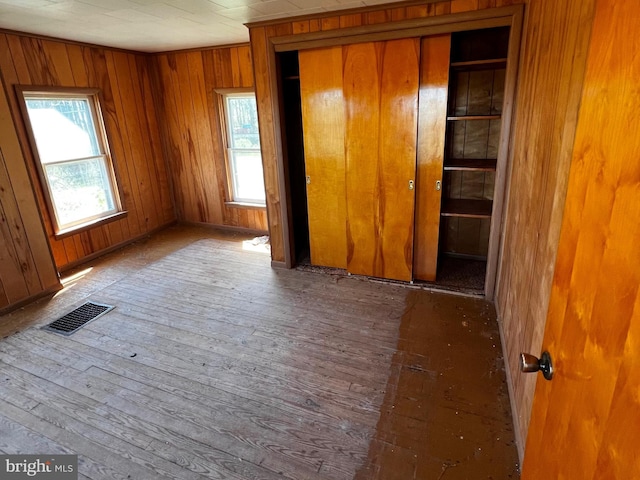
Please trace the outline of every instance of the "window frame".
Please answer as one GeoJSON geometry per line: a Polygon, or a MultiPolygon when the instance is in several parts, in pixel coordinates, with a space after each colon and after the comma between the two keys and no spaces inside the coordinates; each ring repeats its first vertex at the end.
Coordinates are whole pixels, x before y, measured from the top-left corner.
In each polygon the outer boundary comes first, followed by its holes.
{"type": "Polygon", "coordinates": [[[54,231],[54,238],[60,239],[119,219],[127,215],[119,186],[119,180],[113,157],[110,150],[108,135],[104,120],[102,107],[103,99],[100,89],[92,88],[58,87],[28,86],[19,85],[15,87],[24,123],[45,203],[54,231]],[[91,113],[99,154],[91,157],[81,158],[75,158],[52,163],[59,164],[96,158],[101,158],[109,182],[114,208],[107,212],[98,214],[65,224],[61,224],[59,220],[50,183],[38,149],[35,135],[27,107],[27,100],[41,98],[66,98],[87,100],[91,113]]]}
{"type": "MultiPolygon", "coordinates": [[[[228,127],[229,123],[227,104],[227,98],[245,96],[250,93],[257,102],[255,91],[253,88],[222,88],[214,90],[217,95],[220,128],[224,153],[225,185],[225,204],[236,207],[260,209],[262,210],[266,209],[266,186],[265,189],[265,198],[264,202],[250,201],[246,199],[236,199],[234,188],[234,183],[232,161],[232,151],[243,151],[258,152],[262,160],[262,146],[258,149],[232,148],[231,135],[228,127]]],[[[256,114],[258,109],[256,104],[256,114]]]]}

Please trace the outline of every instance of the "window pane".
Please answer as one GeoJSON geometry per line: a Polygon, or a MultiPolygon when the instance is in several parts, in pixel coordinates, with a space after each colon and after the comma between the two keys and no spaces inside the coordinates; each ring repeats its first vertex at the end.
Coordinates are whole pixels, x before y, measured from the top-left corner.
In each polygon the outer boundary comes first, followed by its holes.
{"type": "Polygon", "coordinates": [[[28,112],[41,161],[44,164],[57,161],[84,158],[100,155],[101,153],[96,137],[94,124],[88,99],[63,99],[31,98],[25,100],[28,112]]]}
{"type": "Polygon", "coordinates": [[[263,179],[263,172],[260,152],[232,151],[230,153],[232,159],[231,163],[233,182],[233,188],[235,195],[234,200],[242,202],[265,203],[265,193],[263,179]]]}
{"type": "Polygon", "coordinates": [[[230,140],[230,148],[255,149],[260,148],[256,103],[254,96],[227,96],[227,105],[228,125],[230,140]]]}
{"type": "Polygon", "coordinates": [[[44,165],[45,172],[48,179],[59,224],[61,228],[83,220],[99,216],[116,210],[105,165],[104,157],[95,158],[48,165],[44,165]]]}

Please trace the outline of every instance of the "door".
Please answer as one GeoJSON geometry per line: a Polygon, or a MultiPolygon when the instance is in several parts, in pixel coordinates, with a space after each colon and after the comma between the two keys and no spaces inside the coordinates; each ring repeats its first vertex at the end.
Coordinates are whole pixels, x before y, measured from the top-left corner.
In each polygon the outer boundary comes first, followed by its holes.
{"type": "Polygon", "coordinates": [[[446,130],[451,34],[423,38],[421,48],[421,62],[418,135],[417,170],[417,182],[415,226],[414,277],[421,280],[435,281],[437,264],[440,226],[441,192],[446,130]]]}
{"type": "Polygon", "coordinates": [[[307,201],[311,264],[340,268],[347,268],[346,212],[344,134],[345,130],[342,69],[342,47],[336,47],[299,51],[299,68],[305,161],[305,172],[307,180],[307,201]]]}
{"type": "Polygon", "coordinates": [[[420,52],[420,39],[414,38],[299,51],[300,77],[311,259],[312,264],[345,268],[351,273],[408,281],[412,278],[416,154],[420,52]]]}
{"type": "Polygon", "coordinates": [[[523,466],[523,479],[631,479],[640,477],[640,322],[640,141],[632,132],[640,111],[640,38],[635,30],[640,21],[640,8],[635,1],[597,1],[568,188],[562,231],[543,347],[551,353],[557,370],[551,382],[538,379],[523,466]]]}
{"type": "Polygon", "coordinates": [[[343,46],[344,71],[343,76],[346,132],[345,137],[347,236],[347,268],[350,273],[408,281],[412,278],[418,98],[420,51],[420,40],[416,38],[343,46]]]}

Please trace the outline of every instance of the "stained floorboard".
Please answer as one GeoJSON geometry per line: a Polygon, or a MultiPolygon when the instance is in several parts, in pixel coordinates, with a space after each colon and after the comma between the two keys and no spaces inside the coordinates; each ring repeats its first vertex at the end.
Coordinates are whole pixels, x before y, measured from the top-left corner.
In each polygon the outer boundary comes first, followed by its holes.
{"type": "Polygon", "coordinates": [[[243,251],[242,236],[192,227],[176,227],[64,274],[65,288],[55,296],[0,318],[0,451],[8,453],[78,453],[80,478],[268,479],[445,479],[518,478],[516,456],[494,307],[482,301],[352,277],[271,268],[268,253],[243,251]],[[115,305],[115,309],[66,338],[39,328],[88,300],[115,305]]]}

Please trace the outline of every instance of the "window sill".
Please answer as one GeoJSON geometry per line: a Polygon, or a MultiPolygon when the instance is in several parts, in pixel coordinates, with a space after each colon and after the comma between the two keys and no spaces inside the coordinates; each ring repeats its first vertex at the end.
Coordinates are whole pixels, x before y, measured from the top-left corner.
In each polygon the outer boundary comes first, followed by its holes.
{"type": "Polygon", "coordinates": [[[97,219],[90,222],[79,225],[62,230],[59,231],[54,234],[54,237],[57,241],[79,233],[125,218],[129,213],[126,211],[122,211],[111,215],[110,216],[97,219]]]}
{"type": "Polygon", "coordinates": [[[265,210],[267,205],[263,204],[259,204],[240,202],[227,201],[225,204],[228,207],[235,208],[256,209],[261,210],[265,210]]]}

